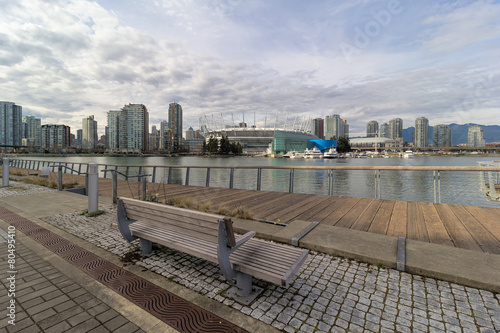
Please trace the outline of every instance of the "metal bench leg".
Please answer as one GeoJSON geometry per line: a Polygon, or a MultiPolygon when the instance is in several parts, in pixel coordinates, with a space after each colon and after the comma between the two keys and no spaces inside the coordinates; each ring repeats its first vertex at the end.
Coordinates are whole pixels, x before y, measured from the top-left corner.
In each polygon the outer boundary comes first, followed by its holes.
{"type": "Polygon", "coordinates": [[[263,290],[263,288],[252,285],[252,276],[247,274],[236,271],[236,285],[230,288],[227,292],[227,296],[234,299],[236,301],[241,304],[248,305],[255,300],[255,299],[263,290]]]}
{"type": "Polygon", "coordinates": [[[140,238],[140,244],[143,256],[150,256],[152,253],[152,242],[148,240],[140,238]]]}

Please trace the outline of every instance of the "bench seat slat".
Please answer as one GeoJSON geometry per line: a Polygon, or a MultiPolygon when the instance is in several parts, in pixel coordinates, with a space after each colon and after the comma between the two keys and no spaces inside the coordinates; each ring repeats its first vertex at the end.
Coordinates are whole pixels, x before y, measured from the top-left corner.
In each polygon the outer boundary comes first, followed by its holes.
{"type": "MultiPolygon", "coordinates": [[[[302,254],[304,250],[293,248],[284,248],[276,244],[254,239],[251,239],[246,243],[235,253],[232,256],[238,255],[238,251],[244,256],[246,261],[249,263],[256,261],[263,265],[267,264],[272,265],[275,269],[279,267],[284,267],[285,271],[296,262],[298,257],[302,254]],[[271,247],[268,245],[276,245],[271,247]]],[[[139,227],[143,231],[142,238],[147,238],[149,233],[154,236],[160,237],[159,233],[163,234],[172,239],[181,237],[188,242],[194,238],[205,241],[211,241],[202,234],[193,235],[182,230],[177,230],[174,228],[149,228],[147,224],[141,223],[140,221],[131,225],[131,230],[134,235],[139,236],[137,232],[139,227]],[[144,234],[146,227],[149,232],[148,234],[144,234]]]]}
{"type": "Polygon", "coordinates": [[[209,213],[198,211],[191,211],[187,209],[177,207],[169,205],[162,205],[157,203],[144,201],[140,201],[133,199],[121,198],[126,204],[132,208],[141,209],[146,208],[146,210],[151,210],[158,211],[162,212],[166,214],[173,214],[190,218],[200,218],[202,217],[207,220],[214,221],[224,218],[224,216],[216,214],[209,213]]]}
{"type": "Polygon", "coordinates": [[[160,215],[163,213],[156,211],[133,211],[127,210],[127,216],[132,219],[138,220],[151,221],[156,221],[161,223],[172,224],[177,224],[182,225],[188,228],[192,225],[195,226],[200,227],[217,232],[217,221],[209,221],[201,219],[189,218],[184,217],[180,216],[180,217],[173,215],[160,215]]]}
{"type": "MultiPolygon", "coordinates": [[[[291,263],[285,264],[277,257],[262,251],[264,241],[256,240],[250,240],[252,246],[243,245],[240,249],[231,255],[231,260],[234,266],[244,273],[250,274],[258,278],[264,279],[277,284],[281,284],[281,280],[285,274],[289,271],[291,263]]],[[[134,235],[138,236],[166,246],[212,262],[217,264],[217,249],[216,244],[199,239],[194,239],[191,235],[181,234],[174,234],[145,226],[138,228],[132,228],[135,223],[131,225],[131,230],[134,235]]]]}
{"type": "Polygon", "coordinates": [[[155,221],[149,221],[145,222],[140,220],[134,223],[130,226],[134,228],[138,228],[140,226],[149,226],[147,225],[153,226],[159,230],[165,230],[171,232],[177,232],[187,234],[197,235],[197,236],[213,242],[217,242],[217,234],[212,231],[201,228],[203,227],[198,227],[184,228],[183,226],[164,223],[159,222],[155,221]]]}

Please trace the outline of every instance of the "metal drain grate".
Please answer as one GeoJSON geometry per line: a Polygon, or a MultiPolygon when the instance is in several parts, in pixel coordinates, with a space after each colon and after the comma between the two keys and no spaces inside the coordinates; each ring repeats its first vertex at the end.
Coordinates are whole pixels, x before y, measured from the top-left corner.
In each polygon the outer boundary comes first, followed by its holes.
{"type": "Polygon", "coordinates": [[[129,272],[72,243],[56,234],[5,208],[0,206],[0,218],[12,225],[18,230],[27,235],[97,280],[107,287],[111,289],[158,318],[170,326],[181,332],[235,332],[247,332],[247,331],[157,286],[148,281],[129,272]]]}

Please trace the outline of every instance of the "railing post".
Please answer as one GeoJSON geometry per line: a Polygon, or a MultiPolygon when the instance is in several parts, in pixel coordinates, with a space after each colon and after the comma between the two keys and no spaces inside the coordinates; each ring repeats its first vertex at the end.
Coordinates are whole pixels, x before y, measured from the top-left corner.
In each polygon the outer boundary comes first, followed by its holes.
{"type": "Polygon", "coordinates": [[[185,184],[186,186],[189,185],[189,175],[190,169],[188,166],[186,169],[186,173],[185,184]]]}
{"type": "Polygon", "coordinates": [[[232,189],[233,189],[234,181],[234,168],[231,168],[230,171],[230,177],[229,188],[232,189]]]}
{"type": "Polygon", "coordinates": [[[493,179],[493,172],[491,171],[488,172],[489,191],[489,195],[491,199],[491,200],[496,201],[498,197],[497,194],[495,186],[495,183],[493,179]]]}
{"type": "Polygon", "coordinates": [[[58,167],[58,191],[62,191],[63,187],[63,178],[62,171],[63,167],[64,166],[60,165],[58,167]]]}
{"type": "Polygon", "coordinates": [[[167,184],[170,184],[171,183],[172,171],[172,167],[169,167],[167,180],[167,184]]]}
{"type": "Polygon", "coordinates": [[[289,193],[293,193],[294,177],[294,169],[290,169],[289,182],[289,193]]]}
{"type": "Polygon", "coordinates": [[[260,168],[258,168],[257,177],[257,191],[260,191],[261,189],[261,177],[262,169],[260,168]]]}
{"type": "Polygon", "coordinates": [[[99,172],[97,163],[89,163],[88,182],[88,213],[98,212],[98,198],[99,172]]]}
{"type": "Polygon", "coordinates": [[[209,187],[210,183],[210,168],[207,168],[206,181],[206,187],[209,187]]]}
{"type": "Polygon", "coordinates": [[[440,170],[437,170],[438,188],[437,187],[438,195],[438,203],[441,203],[441,199],[440,184],[441,183],[440,176],[440,170]]]}
{"type": "Polygon", "coordinates": [[[8,187],[9,185],[9,170],[10,166],[9,165],[9,158],[5,157],[3,159],[3,166],[2,183],[2,187],[8,187]]]}
{"type": "Polygon", "coordinates": [[[147,181],[146,176],[142,176],[141,178],[143,179],[141,179],[142,185],[142,199],[143,201],[146,200],[147,181]]]}
{"type": "Polygon", "coordinates": [[[434,169],[433,174],[433,187],[434,199],[434,203],[437,203],[437,183],[436,172],[434,169]]]}
{"type": "Polygon", "coordinates": [[[107,173],[107,171],[108,165],[105,165],[104,174],[104,179],[106,179],[107,173]]]}
{"type": "Polygon", "coordinates": [[[112,203],[115,204],[117,203],[117,172],[112,172],[112,203]]]}
{"type": "Polygon", "coordinates": [[[71,172],[71,174],[74,174],[74,163],[72,163],[71,172]]]}
{"type": "Polygon", "coordinates": [[[37,166],[37,170],[40,170],[40,161],[38,161],[37,166]]]}
{"type": "Polygon", "coordinates": [[[81,174],[81,168],[82,164],[80,163],[79,165],[78,174],[81,174]]]}
{"type": "Polygon", "coordinates": [[[65,175],[67,172],[67,164],[69,163],[65,163],[64,166],[65,166],[64,171],[65,175]]]}
{"type": "Polygon", "coordinates": [[[440,183],[440,172],[441,171],[437,170],[435,171],[434,172],[434,203],[441,203],[440,183]]]}
{"type": "Polygon", "coordinates": [[[156,166],[153,167],[152,179],[152,183],[155,183],[156,177],[156,166]]]}
{"type": "Polygon", "coordinates": [[[140,166],[138,170],[138,175],[141,176],[142,174],[142,166],[140,166]]]}
{"type": "Polygon", "coordinates": [[[380,199],[381,198],[380,193],[380,170],[375,170],[375,197],[376,199],[380,199]]]}
{"type": "Polygon", "coordinates": [[[333,179],[333,170],[329,169],[328,172],[328,195],[332,195],[333,179]]]}
{"type": "Polygon", "coordinates": [[[126,169],[126,177],[128,180],[129,172],[129,166],[127,166],[126,169]]]}

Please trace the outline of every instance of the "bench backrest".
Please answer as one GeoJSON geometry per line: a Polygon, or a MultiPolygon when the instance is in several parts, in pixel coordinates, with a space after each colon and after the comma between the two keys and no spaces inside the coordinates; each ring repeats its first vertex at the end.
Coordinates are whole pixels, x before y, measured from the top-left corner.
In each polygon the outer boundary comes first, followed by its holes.
{"type": "Polygon", "coordinates": [[[217,243],[218,227],[218,220],[227,219],[229,223],[231,230],[228,234],[232,234],[232,222],[227,217],[220,215],[185,209],[168,205],[126,198],[120,198],[123,202],[126,214],[129,219],[145,221],[155,224],[165,226],[174,230],[184,231],[190,235],[217,243]]]}

